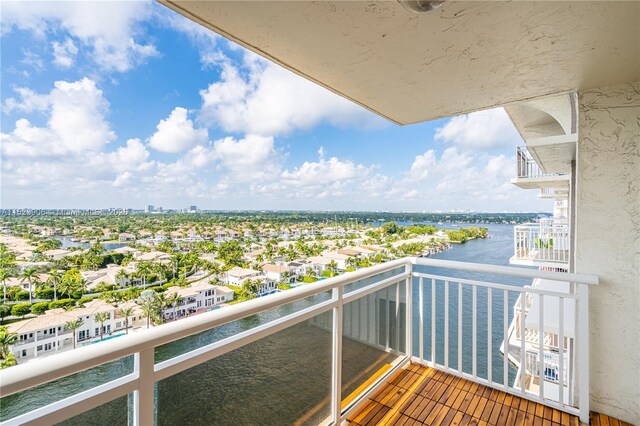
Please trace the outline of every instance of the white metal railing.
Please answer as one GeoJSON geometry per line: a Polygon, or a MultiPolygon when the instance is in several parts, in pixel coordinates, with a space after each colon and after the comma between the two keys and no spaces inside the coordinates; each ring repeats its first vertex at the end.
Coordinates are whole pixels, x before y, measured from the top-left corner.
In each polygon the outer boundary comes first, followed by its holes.
{"type": "Polygon", "coordinates": [[[550,199],[564,199],[568,198],[568,189],[562,189],[546,187],[545,188],[541,188],[538,196],[539,198],[550,199]]]}
{"type": "MultiPolygon", "coordinates": [[[[327,422],[337,424],[366,400],[366,396],[412,359],[483,384],[580,415],[582,419],[588,419],[588,309],[588,284],[597,284],[597,277],[498,266],[419,258],[403,258],[329,279],[317,284],[301,287],[177,321],[145,331],[9,368],[0,372],[1,392],[3,397],[128,356],[134,355],[134,371],[117,379],[5,421],[1,425],[57,423],[133,392],[133,409],[129,414],[135,425],[149,425],[155,422],[155,386],[157,382],[326,312],[332,312],[332,356],[331,417],[327,422]],[[575,300],[578,314],[575,330],[579,330],[574,358],[569,366],[559,361],[559,378],[568,370],[572,402],[567,404],[546,399],[543,393],[533,394],[525,389],[519,390],[508,382],[509,346],[505,344],[503,377],[499,382],[493,379],[492,356],[497,348],[493,343],[495,315],[500,314],[505,321],[496,336],[508,340],[507,328],[514,295],[533,292],[539,295],[541,302],[547,297],[575,300]],[[342,347],[343,335],[366,341],[364,335],[357,335],[356,326],[343,334],[344,306],[381,291],[395,301],[396,324],[403,323],[404,348],[387,341],[383,349],[401,356],[399,362],[346,407],[342,407],[342,347]],[[332,297],[304,309],[164,361],[155,363],[154,348],[246,317],[329,291],[332,297]],[[514,277],[543,278],[574,283],[575,292],[570,294],[450,277],[417,270],[419,268],[443,268],[456,274],[467,272],[499,274],[514,277]],[[462,330],[471,327],[471,352],[463,354],[462,330]],[[450,341],[450,335],[457,327],[457,362],[450,362],[449,357],[456,345],[450,341]],[[370,284],[345,292],[345,287],[357,281],[376,278],[370,284]],[[486,375],[477,368],[482,352],[486,358],[486,375]],[[467,372],[462,357],[472,359],[471,369],[467,372]],[[404,301],[404,321],[399,321],[397,316],[404,301]],[[484,330],[485,339],[479,337],[480,330],[484,330]],[[457,320],[451,316],[456,311],[457,320]]],[[[525,365],[526,346],[522,338],[521,365],[525,365]]],[[[544,318],[539,325],[540,335],[544,335],[544,318]]]]}
{"type": "Polygon", "coordinates": [[[514,226],[514,260],[545,262],[566,263],[569,261],[569,249],[570,245],[568,224],[552,220],[538,223],[530,223],[514,226]]]}
{"type": "Polygon", "coordinates": [[[557,176],[565,176],[567,173],[546,173],[543,171],[525,146],[519,146],[516,150],[517,174],[517,178],[539,178],[557,176]]]}

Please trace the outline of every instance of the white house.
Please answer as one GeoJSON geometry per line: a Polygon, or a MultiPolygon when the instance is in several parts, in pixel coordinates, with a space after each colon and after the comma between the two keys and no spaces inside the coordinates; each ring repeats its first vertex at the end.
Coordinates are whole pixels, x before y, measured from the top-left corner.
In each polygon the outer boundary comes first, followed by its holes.
{"type": "Polygon", "coordinates": [[[61,308],[50,310],[43,315],[10,324],[6,327],[10,333],[17,333],[19,341],[10,347],[17,360],[34,358],[52,352],[73,348],[73,336],[70,330],[65,329],[65,324],[72,320],[79,319],[83,321],[82,325],[76,332],[76,342],[82,342],[100,336],[100,324],[94,320],[95,315],[100,312],[109,312],[109,318],[103,325],[103,334],[110,334],[115,328],[115,306],[98,299],[85,303],[85,306],[67,311],[61,308]]]}
{"type": "Polygon", "coordinates": [[[51,249],[53,250],[49,250],[42,252],[43,255],[51,259],[52,260],[60,260],[67,256],[68,256],[75,253],[71,251],[63,249],[51,249]]]}
{"type": "Polygon", "coordinates": [[[269,264],[265,264],[262,268],[263,273],[269,278],[276,281],[276,282],[293,281],[295,278],[291,272],[291,268],[289,266],[281,265],[269,264]]]}
{"type": "Polygon", "coordinates": [[[176,319],[205,310],[226,302],[232,301],[234,297],[233,290],[220,286],[213,285],[206,282],[201,281],[183,288],[177,286],[169,287],[165,293],[165,297],[169,298],[177,293],[182,299],[176,307],[172,305],[163,309],[163,318],[167,320],[176,319]]]}
{"type": "Polygon", "coordinates": [[[226,282],[231,285],[240,286],[245,280],[254,278],[259,276],[262,272],[255,270],[246,268],[234,267],[226,272],[225,277],[226,282]]]}

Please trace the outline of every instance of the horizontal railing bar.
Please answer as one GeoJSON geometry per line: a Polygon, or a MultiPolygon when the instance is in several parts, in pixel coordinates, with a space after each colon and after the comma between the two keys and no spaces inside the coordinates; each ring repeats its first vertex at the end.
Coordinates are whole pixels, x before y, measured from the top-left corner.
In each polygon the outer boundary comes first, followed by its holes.
{"type": "Polygon", "coordinates": [[[402,258],[328,279],[319,284],[304,286],[271,295],[267,297],[254,299],[235,305],[189,317],[141,332],[132,334],[98,344],[78,348],[72,351],[49,356],[41,359],[35,359],[26,364],[22,364],[0,371],[3,397],[73,374],[149,349],[231,322],[318,294],[407,265],[411,258],[402,258]]]}
{"type": "MultiPolygon", "coordinates": [[[[591,285],[597,285],[599,282],[598,277],[594,275],[573,273],[556,272],[544,271],[487,264],[483,264],[424,258],[411,258],[411,262],[416,265],[458,270],[475,272],[490,273],[531,278],[538,278],[591,285]]],[[[418,275],[415,271],[413,275],[418,275]]]]}
{"type": "Polygon", "coordinates": [[[505,290],[523,293],[542,294],[546,296],[551,296],[560,297],[577,300],[577,295],[568,293],[563,293],[546,290],[528,286],[521,287],[519,286],[508,285],[471,280],[461,279],[453,277],[441,276],[422,273],[415,273],[412,275],[419,277],[434,279],[441,281],[457,282],[462,284],[486,288],[500,289],[505,290]]]}
{"type": "Polygon", "coordinates": [[[337,300],[329,300],[270,322],[210,344],[159,363],[155,365],[155,381],[159,381],[215,358],[288,328],[313,317],[329,311],[339,304],[337,300]]]}
{"type": "Polygon", "coordinates": [[[389,286],[393,284],[397,283],[410,276],[411,274],[407,272],[399,275],[395,275],[379,282],[345,294],[343,297],[343,303],[346,304],[354,301],[376,292],[389,286]]]}
{"type": "Polygon", "coordinates": [[[112,381],[84,391],[69,397],[7,420],[0,423],[0,426],[27,425],[40,425],[44,423],[51,424],[55,424],[107,403],[136,390],[137,386],[138,377],[137,373],[132,373],[112,381]]]}

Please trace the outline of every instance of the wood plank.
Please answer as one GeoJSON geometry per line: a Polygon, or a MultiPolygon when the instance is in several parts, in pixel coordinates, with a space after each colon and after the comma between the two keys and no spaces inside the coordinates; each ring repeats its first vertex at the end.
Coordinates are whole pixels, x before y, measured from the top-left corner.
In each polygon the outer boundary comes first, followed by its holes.
{"type": "Polygon", "coordinates": [[[485,406],[487,405],[488,401],[486,398],[480,397],[480,398],[476,407],[473,413],[469,413],[475,418],[480,419],[484,410],[485,406]]]}
{"type": "Polygon", "coordinates": [[[500,412],[501,414],[502,405],[496,402],[491,413],[488,423],[496,425],[499,418],[500,412]]]}
{"type": "Polygon", "coordinates": [[[464,411],[466,413],[472,416],[481,398],[479,395],[474,395],[471,401],[468,406],[464,411]]]}
{"type": "Polygon", "coordinates": [[[463,413],[456,411],[454,416],[451,422],[451,426],[460,426],[463,418],[463,413]]]}
{"type": "Polygon", "coordinates": [[[422,423],[431,424],[429,425],[434,424],[434,421],[437,417],[439,413],[442,409],[449,409],[444,406],[444,405],[437,403],[436,403],[428,415],[422,423]]]}
{"type": "Polygon", "coordinates": [[[552,419],[551,419],[553,423],[557,423],[559,424],[561,420],[561,412],[558,410],[552,410],[552,419]]]}
{"type": "Polygon", "coordinates": [[[415,415],[414,417],[418,422],[423,423],[424,423],[433,410],[436,408],[436,402],[431,400],[428,400],[428,402],[424,409],[420,413],[415,415]]]}
{"type": "Polygon", "coordinates": [[[363,383],[345,398],[342,400],[341,407],[343,408],[350,404],[351,402],[363,393],[363,391],[377,380],[384,374],[392,368],[391,364],[385,364],[363,383]]]}
{"type": "Polygon", "coordinates": [[[492,412],[493,408],[496,403],[495,402],[491,400],[487,400],[486,406],[485,407],[480,417],[480,420],[483,421],[488,422],[492,412]]]}
{"type": "Polygon", "coordinates": [[[452,404],[451,407],[457,410],[459,410],[462,403],[466,397],[467,395],[469,393],[460,389],[456,399],[452,404]]]}

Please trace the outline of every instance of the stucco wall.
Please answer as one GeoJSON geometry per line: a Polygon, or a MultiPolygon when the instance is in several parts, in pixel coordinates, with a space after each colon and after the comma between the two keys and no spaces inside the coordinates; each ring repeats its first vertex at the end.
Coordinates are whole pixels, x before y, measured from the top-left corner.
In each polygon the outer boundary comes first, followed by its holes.
{"type": "Polygon", "coordinates": [[[591,273],[600,276],[600,285],[590,290],[590,331],[591,409],[640,425],[640,81],[579,93],[579,137],[577,161],[576,226],[576,272],[591,273]]]}

